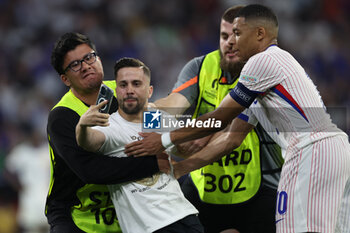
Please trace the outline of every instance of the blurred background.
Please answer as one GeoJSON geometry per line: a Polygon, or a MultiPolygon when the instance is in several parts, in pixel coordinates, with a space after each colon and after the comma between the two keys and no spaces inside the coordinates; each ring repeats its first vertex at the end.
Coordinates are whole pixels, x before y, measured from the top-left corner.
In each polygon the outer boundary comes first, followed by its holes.
{"type": "Polygon", "coordinates": [[[49,180],[49,157],[45,133],[48,113],[66,90],[55,71],[50,65],[50,54],[54,43],[64,32],[75,31],[87,34],[97,46],[97,51],[103,62],[106,80],[113,79],[113,65],[116,60],[125,56],[136,57],[143,61],[152,69],[152,83],[156,89],[152,100],[166,96],[171,90],[181,69],[191,58],[205,54],[218,48],[220,18],[225,9],[233,5],[255,3],[265,4],[274,10],[279,19],[280,26],[279,45],[293,54],[303,66],[320,91],[326,106],[330,109],[336,109],[331,115],[343,130],[350,134],[349,118],[350,96],[350,0],[263,0],[257,1],[219,0],[92,0],[0,0],[0,229],[0,233],[22,232],[21,227],[41,227],[32,232],[46,232],[43,215],[43,208],[49,180]]]}

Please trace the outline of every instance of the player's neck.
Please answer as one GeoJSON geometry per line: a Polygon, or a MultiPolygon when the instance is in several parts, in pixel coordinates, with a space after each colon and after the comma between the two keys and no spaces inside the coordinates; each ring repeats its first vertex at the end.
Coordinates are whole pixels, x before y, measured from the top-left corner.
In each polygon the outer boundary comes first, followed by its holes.
{"type": "Polygon", "coordinates": [[[272,38],[272,39],[268,41],[261,46],[260,52],[264,51],[268,48],[273,45],[278,45],[277,39],[276,38],[272,38]]]}
{"type": "Polygon", "coordinates": [[[142,112],[144,111],[137,112],[139,113],[132,114],[128,114],[124,112],[120,107],[118,110],[118,112],[122,118],[123,118],[127,121],[135,123],[141,123],[142,119],[142,112]]]}

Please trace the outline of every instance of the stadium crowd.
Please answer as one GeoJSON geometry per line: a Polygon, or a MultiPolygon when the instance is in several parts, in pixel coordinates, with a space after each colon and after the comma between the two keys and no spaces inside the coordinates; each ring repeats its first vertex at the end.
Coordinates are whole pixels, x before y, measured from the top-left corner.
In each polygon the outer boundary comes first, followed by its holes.
{"type": "MultiPolygon", "coordinates": [[[[18,191],[11,186],[8,176],[4,174],[6,157],[10,154],[11,150],[28,137],[28,129],[34,129],[40,132],[45,143],[45,136],[47,117],[49,111],[65,91],[58,76],[50,65],[50,52],[57,37],[65,32],[75,31],[87,34],[96,44],[99,55],[103,62],[106,79],[113,79],[113,66],[116,60],[125,56],[139,58],[149,65],[152,71],[152,82],[156,91],[151,100],[166,96],[171,90],[183,65],[193,57],[210,52],[218,47],[219,23],[220,15],[230,5],[254,3],[256,1],[222,0],[166,0],[162,1],[150,0],[145,1],[129,0],[112,1],[104,0],[81,0],[77,1],[63,0],[0,0],[0,218],[13,217],[18,203],[17,197],[18,191]]],[[[349,108],[350,104],[350,48],[348,38],[350,38],[350,2],[345,0],[286,0],[282,1],[264,0],[259,2],[272,8],[276,13],[280,21],[279,46],[290,51],[304,67],[320,91],[325,104],[331,112],[332,117],[343,130],[350,134],[349,108]]],[[[9,232],[11,221],[8,221],[9,228],[0,225],[0,232],[9,232]]]]}

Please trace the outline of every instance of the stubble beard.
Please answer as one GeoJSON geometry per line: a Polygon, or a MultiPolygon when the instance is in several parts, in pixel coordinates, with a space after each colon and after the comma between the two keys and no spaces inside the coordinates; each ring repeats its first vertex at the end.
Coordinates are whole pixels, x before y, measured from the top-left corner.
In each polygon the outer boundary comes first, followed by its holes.
{"type": "Polygon", "coordinates": [[[120,104],[120,108],[122,109],[124,113],[131,115],[135,115],[139,113],[143,108],[143,105],[145,104],[140,104],[138,100],[137,99],[137,104],[135,106],[131,107],[127,107],[127,106],[124,101],[120,104]]]}
{"type": "Polygon", "coordinates": [[[223,55],[221,51],[220,52],[220,68],[225,71],[230,73],[233,78],[238,77],[245,63],[243,62],[231,62],[226,60],[223,55]]]}

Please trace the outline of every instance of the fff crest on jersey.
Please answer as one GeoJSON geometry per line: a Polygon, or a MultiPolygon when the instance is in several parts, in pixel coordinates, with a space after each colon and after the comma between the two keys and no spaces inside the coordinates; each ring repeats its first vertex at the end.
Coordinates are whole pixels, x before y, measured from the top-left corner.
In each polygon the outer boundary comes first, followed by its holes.
{"type": "Polygon", "coordinates": [[[159,113],[159,110],[155,111],[145,111],[143,114],[143,128],[146,129],[160,129],[161,127],[161,119],[162,115],[160,111],[159,113]]]}

